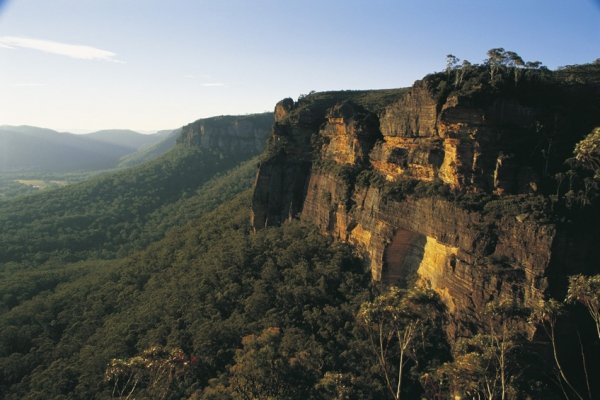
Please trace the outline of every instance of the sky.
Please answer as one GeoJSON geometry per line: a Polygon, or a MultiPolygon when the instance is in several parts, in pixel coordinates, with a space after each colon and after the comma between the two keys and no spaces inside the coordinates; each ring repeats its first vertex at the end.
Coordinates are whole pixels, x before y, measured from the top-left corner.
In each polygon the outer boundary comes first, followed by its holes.
{"type": "Polygon", "coordinates": [[[600,0],[75,0],[0,0],[0,125],[34,125],[62,131],[80,132],[116,128],[150,131],[176,128],[203,117],[228,114],[244,114],[272,110],[276,102],[285,97],[295,98],[312,90],[369,89],[405,87],[427,74],[444,69],[446,56],[450,53],[474,63],[483,62],[487,49],[499,47],[518,52],[526,61],[541,61],[551,69],[564,65],[591,62],[600,57],[600,0]]]}

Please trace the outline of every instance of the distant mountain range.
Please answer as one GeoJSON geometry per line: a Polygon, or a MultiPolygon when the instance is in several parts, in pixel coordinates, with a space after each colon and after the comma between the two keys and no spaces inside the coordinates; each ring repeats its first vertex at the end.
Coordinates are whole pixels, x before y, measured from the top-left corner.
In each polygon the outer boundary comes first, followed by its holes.
{"type": "Polygon", "coordinates": [[[143,134],[129,130],[104,130],[82,135],[55,131],[50,129],[28,126],[0,126],[0,172],[31,171],[58,172],[89,171],[107,169],[118,167],[121,161],[127,159],[126,166],[132,166],[163,154],[175,144],[176,134],[171,131],[162,131],[155,134],[143,134]]]}

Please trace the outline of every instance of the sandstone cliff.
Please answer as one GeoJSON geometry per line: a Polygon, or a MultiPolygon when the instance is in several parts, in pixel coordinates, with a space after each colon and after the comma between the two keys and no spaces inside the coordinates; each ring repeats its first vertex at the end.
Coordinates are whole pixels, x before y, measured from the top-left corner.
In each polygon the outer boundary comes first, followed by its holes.
{"type": "Polygon", "coordinates": [[[264,148],[273,123],[273,113],[262,113],[239,116],[220,116],[198,120],[182,127],[181,132],[177,142],[209,149],[220,152],[224,154],[253,155],[261,152],[264,148]]]}
{"type": "Polygon", "coordinates": [[[257,175],[252,208],[252,223],[256,230],[295,217],[318,226],[321,231],[354,245],[362,252],[375,280],[410,285],[416,280],[437,290],[452,313],[454,333],[461,334],[476,324],[485,304],[492,299],[512,299],[528,306],[549,290],[561,291],[557,276],[584,270],[599,261],[598,232],[589,218],[560,215],[555,204],[561,188],[551,177],[564,168],[564,161],[571,156],[574,144],[595,125],[600,125],[600,86],[586,81],[573,82],[552,71],[530,71],[519,81],[509,78],[488,82],[485,67],[474,67],[457,81],[443,73],[427,76],[408,90],[316,93],[295,102],[287,98],[275,106],[275,121],[268,148],[257,175]]]}

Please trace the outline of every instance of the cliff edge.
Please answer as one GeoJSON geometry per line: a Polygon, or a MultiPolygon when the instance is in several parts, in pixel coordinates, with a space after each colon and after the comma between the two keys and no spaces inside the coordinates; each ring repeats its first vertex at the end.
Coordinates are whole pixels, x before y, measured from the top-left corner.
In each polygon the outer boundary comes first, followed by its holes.
{"type": "Polygon", "coordinates": [[[476,326],[487,301],[509,299],[528,306],[548,292],[560,293],[565,288],[558,277],[595,268],[599,260],[598,203],[588,189],[578,201],[577,179],[564,163],[572,157],[575,144],[595,126],[600,125],[600,64],[570,67],[560,70],[508,68],[493,75],[487,66],[472,66],[427,76],[408,89],[314,93],[298,100],[284,99],[276,105],[272,135],[257,174],[252,205],[252,224],[256,230],[295,218],[314,224],[324,233],[355,245],[363,254],[374,280],[409,286],[417,282],[434,288],[445,302],[453,319],[453,331],[458,335],[476,326]],[[570,176],[569,183],[557,177],[570,176]]]}
{"type": "Polygon", "coordinates": [[[236,116],[222,116],[200,119],[181,128],[177,143],[209,149],[227,155],[251,156],[259,153],[263,150],[273,123],[273,115],[270,111],[265,113],[236,116]]]}

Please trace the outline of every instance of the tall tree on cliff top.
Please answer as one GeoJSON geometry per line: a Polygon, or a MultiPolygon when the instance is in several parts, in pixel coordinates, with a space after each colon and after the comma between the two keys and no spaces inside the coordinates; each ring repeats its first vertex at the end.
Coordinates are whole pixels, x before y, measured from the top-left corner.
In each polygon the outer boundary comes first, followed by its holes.
{"type": "Polygon", "coordinates": [[[499,70],[504,63],[506,59],[506,53],[504,48],[495,48],[488,50],[487,54],[488,58],[486,62],[490,69],[490,81],[493,82],[496,75],[499,70]]]}
{"type": "Polygon", "coordinates": [[[446,71],[449,76],[452,70],[457,68],[459,64],[460,60],[459,58],[449,53],[446,57],[446,71]]]}

